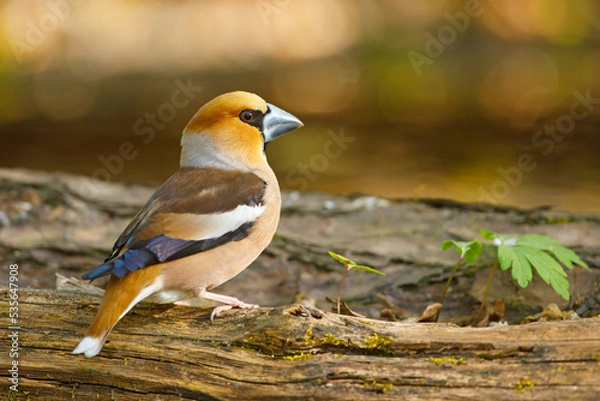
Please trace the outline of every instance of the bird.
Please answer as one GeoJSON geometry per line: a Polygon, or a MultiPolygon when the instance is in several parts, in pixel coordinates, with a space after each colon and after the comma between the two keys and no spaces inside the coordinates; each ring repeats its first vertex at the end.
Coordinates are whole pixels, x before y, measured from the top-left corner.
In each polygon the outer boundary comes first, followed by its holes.
{"type": "Polygon", "coordinates": [[[267,102],[254,93],[235,91],[220,95],[203,105],[184,128],[181,140],[180,168],[158,188],[117,239],[111,253],[103,263],[81,276],[86,280],[93,280],[103,276],[110,276],[98,311],[84,337],[71,352],[91,358],[100,353],[110,331],[134,306],[143,300],[159,303],[173,303],[188,306],[195,297],[221,302],[210,314],[211,321],[221,313],[233,308],[257,308],[234,297],[211,292],[214,288],[229,280],[247,268],[262,252],[272,240],[279,221],[281,206],[281,195],[277,178],[266,158],[266,143],[304,125],[297,117],[267,102]]]}

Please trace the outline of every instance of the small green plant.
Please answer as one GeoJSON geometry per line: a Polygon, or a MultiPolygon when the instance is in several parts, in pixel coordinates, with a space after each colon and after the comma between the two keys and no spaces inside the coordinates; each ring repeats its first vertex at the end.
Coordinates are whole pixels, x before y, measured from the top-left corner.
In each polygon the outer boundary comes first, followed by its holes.
{"type": "Polygon", "coordinates": [[[458,254],[459,258],[444,288],[439,303],[443,304],[447,291],[453,278],[461,264],[466,263],[473,263],[478,258],[481,253],[483,248],[481,243],[477,240],[467,242],[459,241],[447,240],[442,242],[442,249],[445,250],[455,247],[458,254]]]}
{"type": "Polygon", "coordinates": [[[569,285],[564,268],[572,269],[575,264],[589,269],[587,264],[580,259],[578,255],[569,249],[560,245],[558,241],[542,235],[525,235],[520,237],[512,235],[503,235],[487,230],[479,230],[486,240],[491,240],[498,248],[498,260],[501,270],[507,270],[512,267],[511,275],[522,288],[526,288],[533,276],[532,266],[540,276],[548,284],[560,295],[566,300],[570,299],[569,285]]]}
{"type": "MultiPolygon", "coordinates": [[[[487,230],[480,230],[482,237],[487,240],[492,241],[494,245],[498,247],[498,256],[493,266],[487,281],[482,303],[482,310],[485,305],[492,278],[498,266],[504,271],[512,268],[511,275],[523,289],[532,281],[533,274],[533,268],[545,282],[552,286],[555,291],[565,299],[569,301],[569,285],[564,268],[572,269],[575,264],[589,269],[587,264],[580,259],[578,255],[569,249],[561,246],[557,240],[541,235],[503,235],[487,230]]],[[[442,249],[446,250],[456,246],[459,259],[453,270],[443,291],[440,302],[442,304],[451,281],[459,266],[464,262],[472,263],[481,255],[482,245],[478,240],[467,242],[447,240],[442,243],[442,249]]]]}
{"type": "Polygon", "coordinates": [[[345,257],[331,251],[327,251],[329,255],[345,266],[345,272],[340,285],[338,293],[337,302],[337,312],[339,315],[341,311],[340,307],[341,303],[341,294],[344,283],[346,278],[348,274],[351,270],[358,270],[365,271],[385,276],[384,273],[368,266],[360,265],[349,259],[345,257]]]}

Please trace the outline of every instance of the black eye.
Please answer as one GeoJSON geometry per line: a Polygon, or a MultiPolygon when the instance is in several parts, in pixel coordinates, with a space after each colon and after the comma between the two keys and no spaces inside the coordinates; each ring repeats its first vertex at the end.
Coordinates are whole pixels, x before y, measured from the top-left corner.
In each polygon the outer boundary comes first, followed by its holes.
{"type": "Polygon", "coordinates": [[[245,122],[248,123],[253,121],[255,117],[255,114],[250,110],[243,110],[240,114],[240,119],[245,122]]]}

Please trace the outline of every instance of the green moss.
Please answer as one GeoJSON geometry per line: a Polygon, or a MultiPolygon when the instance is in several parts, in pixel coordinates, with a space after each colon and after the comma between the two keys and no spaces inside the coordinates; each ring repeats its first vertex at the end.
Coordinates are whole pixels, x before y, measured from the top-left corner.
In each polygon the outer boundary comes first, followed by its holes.
{"type": "Polygon", "coordinates": [[[22,397],[28,397],[25,399],[29,400],[30,399],[29,394],[30,396],[30,391],[15,391],[8,389],[6,394],[8,399],[22,399],[22,397]]]}
{"type": "Polygon", "coordinates": [[[245,350],[257,352],[262,354],[269,355],[277,354],[281,352],[281,347],[273,343],[269,342],[267,336],[259,336],[249,335],[240,343],[233,344],[245,350]]]}
{"type": "Polygon", "coordinates": [[[312,328],[308,328],[305,333],[304,340],[307,345],[314,345],[316,341],[314,340],[313,335],[312,328]]]}
{"type": "Polygon", "coordinates": [[[347,346],[347,342],[343,340],[338,338],[335,335],[328,333],[326,334],[325,334],[320,344],[322,345],[347,346]]]}
{"type": "Polygon", "coordinates": [[[562,224],[569,223],[573,221],[573,219],[567,216],[563,217],[551,216],[546,216],[545,220],[547,224],[562,224]]]}
{"type": "Polygon", "coordinates": [[[516,383],[514,387],[515,391],[516,391],[524,393],[533,390],[533,389],[536,384],[536,383],[526,377],[524,377],[516,383]]]}
{"type": "Polygon", "coordinates": [[[366,387],[375,389],[377,393],[383,394],[387,391],[393,388],[393,384],[391,383],[379,383],[375,380],[370,380],[372,381],[365,381],[364,386],[366,387]]]}
{"type": "Polygon", "coordinates": [[[258,341],[259,339],[257,337],[253,336],[246,336],[244,340],[249,343],[259,342],[258,341]]]}
{"type": "Polygon", "coordinates": [[[394,353],[393,349],[390,348],[391,337],[387,336],[379,336],[376,332],[372,336],[368,336],[364,341],[364,343],[369,350],[375,350],[383,352],[385,354],[389,355],[394,353]]]}
{"type": "Polygon", "coordinates": [[[449,356],[451,357],[443,357],[439,358],[431,357],[426,358],[426,360],[432,362],[437,365],[441,365],[447,362],[456,365],[463,365],[467,364],[465,358],[457,358],[453,356],[449,356]]]}
{"type": "Polygon", "coordinates": [[[312,358],[313,355],[309,353],[306,353],[302,352],[299,354],[292,355],[286,356],[284,356],[283,359],[295,362],[296,361],[306,360],[312,358]]]}

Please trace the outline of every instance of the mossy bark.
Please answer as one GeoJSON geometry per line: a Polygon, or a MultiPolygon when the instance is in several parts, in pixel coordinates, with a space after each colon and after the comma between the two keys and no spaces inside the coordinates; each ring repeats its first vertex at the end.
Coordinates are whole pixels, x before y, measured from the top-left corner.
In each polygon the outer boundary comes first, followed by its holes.
{"type": "MultiPolygon", "coordinates": [[[[100,355],[91,359],[69,353],[82,335],[97,309],[99,297],[77,293],[27,289],[20,291],[19,388],[25,399],[38,400],[76,399],[157,400],[241,400],[317,399],[360,400],[417,399],[596,400],[600,391],[600,318],[485,328],[463,328],[448,324],[395,323],[339,315],[297,305],[225,313],[212,325],[209,319],[210,308],[141,305],[128,314],[113,331],[100,355]]],[[[8,337],[3,335],[0,344],[3,351],[11,348],[8,337]]],[[[8,293],[4,290],[0,295],[3,303],[8,302],[8,293]]],[[[2,375],[7,371],[3,362],[2,375]]]]}
{"type": "MultiPolygon", "coordinates": [[[[70,354],[96,313],[100,298],[83,285],[78,291],[54,290],[55,273],[76,277],[101,262],[126,224],[151,195],[153,186],[94,182],[72,175],[0,169],[0,259],[4,261],[0,280],[7,289],[10,264],[18,265],[19,305],[19,390],[30,400],[82,399],[148,400],[383,399],[597,399],[600,392],[600,285],[600,216],[464,204],[434,200],[396,201],[366,196],[285,193],[281,223],[273,243],[257,261],[237,277],[219,288],[218,292],[265,306],[259,310],[226,312],[214,325],[209,322],[210,309],[147,305],[136,307],[118,324],[98,357],[90,359],[70,354]],[[539,278],[522,290],[505,271],[496,272],[488,300],[507,298],[504,318],[513,325],[488,328],[459,327],[448,323],[429,324],[401,323],[372,319],[383,315],[389,320],[417,319],[427,306],[438,299],[456,259],[454,253],[441,251],[440,244],[443,239],[469,240],[478,237],[480,228],[506,233],[533,233],[551,236],[577,252],[592,269],[569,271],[572,301],[563,301],[539,278]],[[354,310],[372,318],[361,319],[318,311],[332,308],[325,298],[335,298],[344,268],[326,254],[329,249],[386,272],[385,278],[355,271],[348,276],[341,298],[354,310]],[[552,301],[584,319],[517,325],[524,316],[538,312],[552,301]]],[[[440,321],[466,324],[479,304],[493,259],[493,247],[487,246],[478,262],[458,271],[440,313],[440,321]]],[[[6,356],[13,342],[3,334],[0,345],[6,356]]],[[[6,288],[0,291],[1,305],[8,305],[10,293],[6,288]]],[[[1,375],[7,377],[9,358],[1,357],[1,375]]],[[[2,395],[17,397],[6,380],[2,395]]],[[[10,309],[2,307],[1,316],[6,323],[10,309]]]]}

